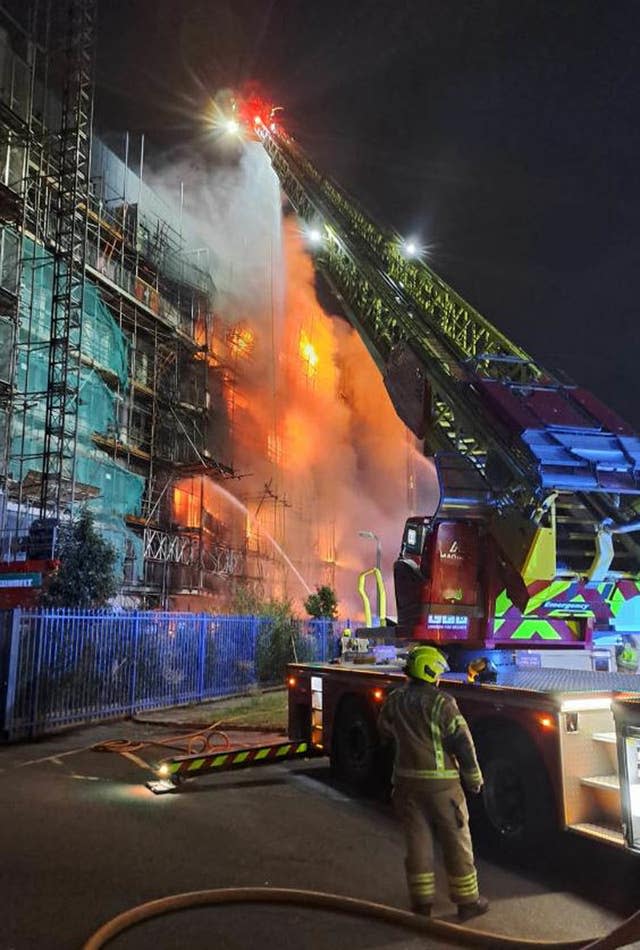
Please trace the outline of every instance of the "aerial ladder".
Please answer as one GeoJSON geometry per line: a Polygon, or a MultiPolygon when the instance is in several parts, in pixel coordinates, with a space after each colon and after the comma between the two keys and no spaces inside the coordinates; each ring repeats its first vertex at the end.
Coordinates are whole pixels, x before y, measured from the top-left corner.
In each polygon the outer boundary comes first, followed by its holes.
{"type": "Polygon", "coordinates": [[[616,618],[624,618],[627,626],[640,601],[640,438],[627,423],[584,388],[554,376],[468,304],[419,257],[409,255],[401,236],[377,223],[330,178],[317,170],[271,110],[254,102],[245,107],[243,118],[262,143],[291,205],[314,236],[314,261],[377,365],[398,415],[436,460],[441,499],[436,514],[408,519],[394,571],[400,635],[440,642],[530,645],[542,639],[549,646],[585,646],[596,632],[615,630],[616,618]]]}
{"type": "Polygon", "coordinates": [[[408,254],[399,235],[376,224],[338,185],[315,168],[267,105],[250,101],[239,112],[267,152],[286,195],[308,231],[317,265],[378,367],[399,416],[434,457],[441,495],[436,511],[407,519],[394,572],[398,624],[357,631],[355,637],[374,657],[349,656],[349,642],[334,662],[291,663],[287,675],[289,727],[287,740],[274,745],[175,757],[160,763],[154,792],[168,791],[197,774],[273,760],[329,754],[335,774],[356,788],[383,787],[388,775],[377,732],[377,714],[387,694],[403,682],[402,653],[416,639],[444,645],[452,671],[442,684],[455,698],[473,734],[485,780],[485,792],[477,818],[487,835],[514,851],[536,846],[559,828],[640,853],[640,724],[638,676],[590,667],[582,661],[596,660],[598,634],[640,629],[640,440],[630,426],[583,388],[555,377],[471,307],[421,260],[408,254]]]}

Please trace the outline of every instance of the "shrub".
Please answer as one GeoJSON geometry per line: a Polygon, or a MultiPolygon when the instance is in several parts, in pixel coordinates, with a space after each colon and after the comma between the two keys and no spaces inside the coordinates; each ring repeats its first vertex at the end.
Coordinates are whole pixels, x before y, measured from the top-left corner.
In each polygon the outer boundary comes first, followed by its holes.
{"type": "Polygon", "coordinates": [[[329,585],[316,586],[316,593],[312,594],[305,600],[304,605],[305,609],[310,616],[317,619],[328,619],[333,620],[337,618],[338,612],[338,605],[336,595],[333,589],[329,585]]]}
{"type": "Polygon", "coordinates": [[[262,683],[272,683],[281,682],[285,675],[287,663],[308,660],[313,658],[315,646],[315,639],[302,629],[302,622],[294,616],[290,602],[271,600],[264,604],[261,613],[261,622],[256,647],[256,669],[258,680],[262,683]]]}
{"type": "Polygon", "coordinates": [[[95,528],[93,514],[84,508],[73,522],[61,526],[58,553],[60,567],[52,577],[41,598],[42,605],[49,607],[75,607],[86,609],[101,607],[117,592],[118,584],[115,574],[116,553],[112,546],[104,540],[95,528]]]}

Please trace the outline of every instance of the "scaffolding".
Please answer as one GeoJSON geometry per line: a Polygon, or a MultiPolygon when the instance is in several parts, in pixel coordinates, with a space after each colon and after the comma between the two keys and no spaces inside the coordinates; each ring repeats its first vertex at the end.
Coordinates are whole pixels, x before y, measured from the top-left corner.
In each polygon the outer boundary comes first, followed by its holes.
{"type": "Polygon", "coordinates": [[[68,507],[73,510],[75,486],[76,450],[81,369],[81,344],[83,319],[87,225],[93,102],[93,59],[95,40],[95,0],[70,0],[66,7],[64,88],[57,160],[58,172],[55,187],[55,230],[47,384],[44,396],[46,400],[40,506],[42,515],[60,521],[64,489],[68,484],[68,507]]]}
{"type": "Polygon", "coordinates": [[[144,606],[169,605],[172,593],[212,590],[221,577],[238,571],[243,556],[224,539],[177,521],[171,488],[187,472],[218,481],[234,474],[217,458],[209,423],[210,392],[216,369],[212,356],[214,285],[192,250],[198,240],[184,231],[179,215],[164,204],[143,181],[144,138],[133,144],[125,134],[122,157],[92,133],[92,62],[95,26],[94,0],[30,0],[19,19],[0,3],[0,428],[2,443],[0,483],[0,569],[55,557],[57,525],[73,517],[81,504],[93,511],[97,527],[116,550],[124,595],[134,595],[144,606]],[[138,163],[131,159],[138,143],[138,163]]]}

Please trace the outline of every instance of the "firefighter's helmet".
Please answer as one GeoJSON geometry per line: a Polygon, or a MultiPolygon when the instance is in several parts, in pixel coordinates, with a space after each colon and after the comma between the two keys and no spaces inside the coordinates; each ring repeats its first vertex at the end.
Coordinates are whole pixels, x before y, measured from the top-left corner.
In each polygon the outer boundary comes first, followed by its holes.
{"type": "Polygon", "coordinates": [[[436,647],[425,645],[421,645],[412,648],[408,654],[405,669],[406,675],[412,678],[434,684],[441,675],[449,670],[449,666],[445,657],[436,647]]]}

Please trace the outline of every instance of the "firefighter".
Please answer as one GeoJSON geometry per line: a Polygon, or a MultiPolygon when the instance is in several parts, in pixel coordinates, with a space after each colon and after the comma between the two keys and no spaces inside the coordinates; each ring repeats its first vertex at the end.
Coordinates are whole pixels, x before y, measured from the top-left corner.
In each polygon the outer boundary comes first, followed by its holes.
{"type": "Polygon", "coordinates": [[[378,724],[382,742],[394,740],[395,751],[393,803],[404,829],[407,851],[405,865],[412,910],[417,913],[430,916],[435,893],[433,838],[437,838],[442,848],[451,899],[458,906],[458,920],[466,921],[487,911],[490,903],[479,895],[466,800],[460,778],[471,793],[480,794],[483,781],[471,735],[454,699],[437,688],[440,676],[449,669],[445,656],[433,646],[419,645],[409,652],[405,670],[409,683],[391,693],[381,710],[378,724]]]}
{"type": "Polygon", "coordinates": [[[629,673],[638,673],[640,654],[638,647],[638,638],[631,635],[624,635],[622,638],[622,643],[616,647],[616,664],[618,672],[629,673]]]}

